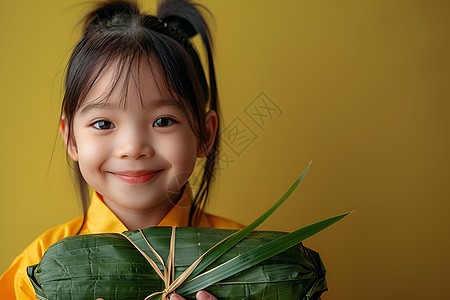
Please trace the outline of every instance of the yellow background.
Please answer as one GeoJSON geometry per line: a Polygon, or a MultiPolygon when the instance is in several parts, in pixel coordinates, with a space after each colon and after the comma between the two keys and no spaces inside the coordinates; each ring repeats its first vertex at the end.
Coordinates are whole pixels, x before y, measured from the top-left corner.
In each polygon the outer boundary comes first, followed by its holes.
{"type": "MultiPolygon", "coordinates": [[[[379,0],[219,1],[202,1],[216,17],[216,64],[225,128],[239,118],[257,137],[239,156],[224,144],[224,152],[232,162],[224,165],[209,211],[248,224],[286,191],[310,160],[313,164],[300,189],[261,228],[292,231],[317,220],[352,210],[357,212],[304,243],[320,253],[328,272],[329,291],[323,299],[449,299],[449,271],[450,152],[450,1],[379,0]],[[283,113],[266,119],[262,130],[244,111],[263,91],[283,113]]],[[[0,153],[1,174],[0,197],[0,272],[4,271],[15,256],[38,235],[49,228],[78,216],[80,212],[70,181],[61,140],[56,140],[62,76],[69,51],[79,36],[80,28],[74,26],[87,6],[75,5],[77,1],[28,1],[2,1],[0,5],[0,131],[1,142],[0,153]]],[[[154,1],[145,1],[148,8],[154,12],[154,1]]]]}

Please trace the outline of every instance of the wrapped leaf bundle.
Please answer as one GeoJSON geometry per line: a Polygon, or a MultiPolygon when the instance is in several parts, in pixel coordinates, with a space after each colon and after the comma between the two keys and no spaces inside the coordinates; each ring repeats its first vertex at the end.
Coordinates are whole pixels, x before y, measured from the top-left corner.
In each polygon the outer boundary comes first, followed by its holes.
{"type": "Polygon", "coordinates": [[[195,299],[195,292],[204,289],[210,292],[219,299],[297,299],[310,300],[317,299],[327,289],[324,267],[317,253],[303,246],[301,242],[345,217],[348,213],[323,220],[290,233],[267,231],[252,231],[272,214],[296,189],[308,169],[309,165],[299,178],[289,189],[278,202],[247,227],[239,231],[207,228],[190,228],[153,227],[141,230],[125,232],[121,234],[97,234],[68,237],[52,245],[47,251],[39,264],[28,267],[28,275],[35,289],[38,298],[43,299],[151,299],[155,297],[165,300],[174,291],[188,299],[195,299]]]}
{"type": "MultiPolygon", "coordinates": [[[[47,299],[95,299],[99,297],[107,299],[143,299],[150,294],[164,290],[164,283],[142,254],[121,234],[92,234],[65,238],[50,247],[39,264],[29,269],[31,278],[38,295],[47,299]]],[[[305,299],[307,295],[321,294],[326,289],[325,270],[317,253],[299,244],[287,250],[228,278],[206,289],[220,299],[305,299]]],[[[174,277],[178,277],[202,254],[235,231],[206,228],[176,228],[175,242],[174,277]]],[[[283,232],[256,231],[251,233],[223,255],[205,270],[213,268],[235,257],[285,235],[283,232]]],[[[153,227],[142,230],[142,232],[154,249],[163,257],[168,257],[172,227],[153,227]]],[[[139,230],[124,233],[157,264],[161,271],[165,269],[149,248],[139,230]]],[[[195,294],[191,294],[188,298],[195,299],[195,294]]]]}

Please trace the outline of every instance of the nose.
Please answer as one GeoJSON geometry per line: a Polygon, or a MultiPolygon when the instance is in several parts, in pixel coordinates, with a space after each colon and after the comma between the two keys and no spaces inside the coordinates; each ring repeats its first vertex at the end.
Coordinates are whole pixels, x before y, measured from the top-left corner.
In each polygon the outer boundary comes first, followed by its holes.
{"type": "Polygon", "coordinates": [[[143,158],[149,158],[154,156],[155,152],[151,142],[151,137],[144,132],[137,130],[128,130],[122,132],[118,137],[118,144],[116,148],[116,156],[120,158],[131,159],[135,160],[143,158]]]}

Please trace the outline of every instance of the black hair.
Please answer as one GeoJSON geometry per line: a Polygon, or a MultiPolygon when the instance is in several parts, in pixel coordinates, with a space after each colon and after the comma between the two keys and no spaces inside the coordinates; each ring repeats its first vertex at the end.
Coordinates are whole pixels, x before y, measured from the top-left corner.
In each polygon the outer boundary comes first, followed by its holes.
{"type": "MultiPolygon", "coordinates": [[[[155,16],[142,13],[136,2],[129,0],[115,0],[102,2],[89,13],[84,19],[83,36],[75,46],[68,63],[65,81],[65,92],[62,104],[61,118],[65,118],[68,130],[67,144],[70,140],[76,144],[72,134],[73,118],[80,105],[102,72],[112,63],[117,64],[116,80],[123,75],[128,79],[132,68],[144,59],[151,65],[157,65],[159,71],[163,74],[164,82],[168,90],[175,94],[189,121],[192,129],[203,147],[206,147],[205,115],[207,109],[215,111],[219,119],[219,109],[214,66],[212,54],[212,40],[209,28],[200,10],[208,11],[204,6],[185,0],[166,0],[160,3],[155,16]],[[207,81],[199,56],[189,40],[196,34],[200,35],[207,54],[208,76],[207,81]]],[[[200,184],[190,210],[189,225],[199,216],[208,200],[219,148],[219,134],[216,134],[211,150],[207,153],[200,184]]],[[[84,224],[89,203],[88,186],[81,173],[78,162],[73,161],[72,166],[74,170],[84,216],[80,231],[84,224]]]]}

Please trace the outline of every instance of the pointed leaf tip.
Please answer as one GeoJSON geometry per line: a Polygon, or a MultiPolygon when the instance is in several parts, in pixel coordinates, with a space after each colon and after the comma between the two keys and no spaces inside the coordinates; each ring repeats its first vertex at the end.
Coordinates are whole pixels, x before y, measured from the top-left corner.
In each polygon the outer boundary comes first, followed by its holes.
{"type": "Polygon", "coordinates": [[[305,168],[300,176],[285,193],[276,203],[248,226],[225,239],[220,242],[213,247],[198,266],[191,274],[186,281],[190,280],[199,274],[208,266],[229,249],[241,240],[246,237],[249,233],[255,229],[262,223],[280,207],[290,196],[298,187],[310,166],[311,161],[308,166],[305,168]]]}

